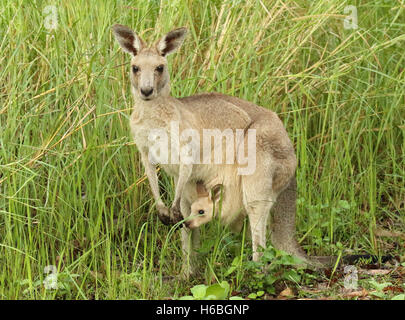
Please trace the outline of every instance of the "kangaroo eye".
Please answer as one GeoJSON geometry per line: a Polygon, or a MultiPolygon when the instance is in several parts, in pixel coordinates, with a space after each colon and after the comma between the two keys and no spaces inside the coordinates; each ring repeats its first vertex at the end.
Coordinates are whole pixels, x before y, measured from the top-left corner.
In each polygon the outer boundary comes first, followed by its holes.
{"type": "Polygon", "coordinates": [[[197,212],[201,215],[205,213],[205,211],[204,210],[200,210],[197,212]]]}
{"type": "Polygon", "coordinates": [[[139,71],[139,67],[138,67],[134,65],[133,67],[132,65],[132,69],[133,73],[137,73],[139,71]]]}
{"type": "Polygon", "coordinates": [[[162,73],[164,69],[164,66],[163,65],[159,65],[158,68],[157,66],[155,70],[160,73],[162,73]]]}

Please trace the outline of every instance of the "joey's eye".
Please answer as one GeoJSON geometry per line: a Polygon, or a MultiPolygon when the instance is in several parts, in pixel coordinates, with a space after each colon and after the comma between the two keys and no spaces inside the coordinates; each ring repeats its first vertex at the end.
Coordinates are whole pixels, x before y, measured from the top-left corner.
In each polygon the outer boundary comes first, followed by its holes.
{"type": "Polygon", "coordinates": [[[163,65],[159,65],[158,68],[157,66],[155,70],[160,73],[162,73],[164,69],[164,66],[163,65]]]}
{"type": "Polygon", "coordinates": [[[204,210],[200,210],[197,212],[201,215],[205,213],[205,211],[204,210]]]}
{"type": "Polygon", "coordinates": [[[139,67],[138,67],[134,65],[132,66],[132,70],[134,74],[138,72],[139,71],[139,67]]]}

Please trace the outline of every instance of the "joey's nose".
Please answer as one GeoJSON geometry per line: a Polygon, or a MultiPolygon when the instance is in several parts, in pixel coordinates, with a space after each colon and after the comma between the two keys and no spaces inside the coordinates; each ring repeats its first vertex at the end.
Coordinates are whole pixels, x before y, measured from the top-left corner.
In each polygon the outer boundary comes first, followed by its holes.
{"type": "Polygon", "coordinates": [[[141,91],[142,95],[146,97],[150,96],[153,92],[153,88],[149,88],[143,89],[142,87],[141,91]]]}

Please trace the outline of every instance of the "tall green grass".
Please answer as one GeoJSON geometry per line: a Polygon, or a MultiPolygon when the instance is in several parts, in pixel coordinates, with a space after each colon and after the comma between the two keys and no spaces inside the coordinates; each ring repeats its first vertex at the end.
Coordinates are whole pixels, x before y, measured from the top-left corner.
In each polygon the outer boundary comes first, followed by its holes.
{"type": "MultiPolygon", "coordinates": [[[[175,27],[188,26],[190,33],[182,49],[170,59],[173,96],[184,96],[207,91],[217,91],[243,98],[278,112],[295,144],[299,165],[298,169],[299,201],[297,225],[299,239],[310,254],[324,255],[334,253],[342,247],[360,252],[400,252],[398,239],[380,238],[375,235],[376,226],[404,232],[405,166],[405,21],[403,0],[382,1],[283,1],[279,0],[217,1],[166,0],[146,1],[90,1],[78,0],[57,3],[58,25],[52,32],[46,29],[44,7],[55,3],[45,1],[2,0],[0,7],[0,298],[151,299],[185,295],[195,279],[185,282],[178,278],[182,258],[179,232],[172,232],[158,221],[148,185],[138,154],[129,134],[128,118],[132,104],[128,75],[129,57],[120,51],[112,36],[110,28],[114,23],[129,25],[149,42],[175,27]],[[65,287],[59,290],[45,290],[42,282],[46,276],[43,268],[55,264],[65,287]],[[348,4],[357,6],[359,29],[343,28],[344,9],[348,4]]],[[[201,254],[205,262],[201,268],[202,278],[233,281],[236,289],[243,283],[243,271],[224,277],[233,256],[243,253],[239,238],[214,224],[203,229],[201,254]]],[[[173,195],[173,181],[161,173],[162,189],[169,205],[173,195]]]]}

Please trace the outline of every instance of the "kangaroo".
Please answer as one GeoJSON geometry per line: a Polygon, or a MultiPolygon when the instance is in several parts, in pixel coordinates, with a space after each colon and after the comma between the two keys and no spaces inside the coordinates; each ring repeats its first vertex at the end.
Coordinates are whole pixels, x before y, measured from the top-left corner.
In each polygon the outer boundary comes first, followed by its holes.
{"type": "MultiPolygon", "coordinates": [[[[257,249],[266,245],[266,228],[270,209],[274,206],[280,212],[274,216],[272,240],[274,246],[293,253],[303,252],[294,240],[295,228],[295,172],[297,163],[294,149],[282,122],[274,112],[241,99],[218,93],[205,93],[182,98],[175,98],[170,95],[170,81],[167,63],[167,56],[175,52],[182,44],[187,32],[187,28],[180,28],[170,31],[155,43],[149,46],[134,32],[128,27],[118,24],[113,26],[112,31],[122,50],[131,55],[130,72],[131,89],[134,101],[133,111],[130,118],[130,125],[133,138],[140,153],[160,220],[165,224],[175,224],[190,216],[191,205],[197,198],[196,185],[198,181],[214,181],[220,177],[225,167],[229,165],[234,170],[235,164],[205,162],[200,160],[204,148],[190,148],[196,152],[194,161],[177,161],[176,151],[187,144],[174,142],[160,156],[171,161],[159,161],[156,153],[151,152],[151,135],[156,129],[163,130],[172,136],[177,132],[196,132],[200,139],[206,129],[214,129],[222,133],[229,129],[233,132],[255,133],[253,144],[255,148],[255,170],[251,173],[238,176],[243,207],[248,215],[254,251],[252,260],[258,260],[260,255],[257,249]],[[175,186],[174,200],[170,208],[166,207],[160,195],[156,169],[157,163],[169,175],[174,178],[175,186]]],[[[199,229],[181,228],[182,247],[184,254],[183,272],[188,277],[193,271],[192,263],[193,249],[199,245],[199,229]]],[[[234,148],[240,150],[242,144],[248,140],[244,136],[234,148]]],[[[215,151],[213,146],[209,151],[215,151]]]]}
{"type": "Polygon", "coordinates": [[[243,226],[244,219],[247,213],[244,207],[241,195],[240,175],[239,177],[235,175],[226,176],[211,187],[210,185],[207,185],[200,181],[196,183],[197,198],[191,205],[190,215],[185,223],[185,226],[190,229],[194,229],[211,221],[216,216],[220,216],[221,223],[225,225],[229,225],[231,230],[235,233],[240,232],[243,226]],[[211,192],[206,191],[208,187],[211,192]]]}
{"type": "MultiPolygon", "coordinates": [[[[212,187],[205,185],[201,182],[197,182],[196,186],[197,198],[191,205],[191,212],[185,224],[188,228],[193,229],[197,228],[211,221],[214,217],[219,216],[222,224],[229,225],[232,232],[237,233],[241,232],[247,212],[244,208],[238,183],[226,184],[226,182],[232,182],[224,180],[225,184],[217,184],[212,187]],[[207,192],[208,188],[212,192],[207,192]]],[[[322,265],[321,260],[325,262],[332,262],[332,258],[322,257],[316,257],[310,258],[295,240],[295,205],[296,189],[295,178],[293,178],[286,190],[281,193],[277,199],[276,204],[271,208],[273,221],[270,223],[271,229],[272,243],[276,248],[287,252],[300,258],[303,262],[312,267],[317,267],[322,265]]],[[[255,238],[255,234],[251,234],[251,239],[255,238]]]]}

